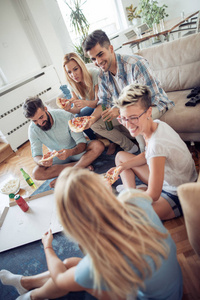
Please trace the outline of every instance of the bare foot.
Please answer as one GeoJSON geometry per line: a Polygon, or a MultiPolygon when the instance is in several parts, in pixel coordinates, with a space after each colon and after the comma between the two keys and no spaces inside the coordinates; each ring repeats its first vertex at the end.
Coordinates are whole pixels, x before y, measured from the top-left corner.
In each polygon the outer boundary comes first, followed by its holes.
{"type": "Polygon", "coordinates": [[[53,180],[52,180],[49,185],[51,188],[54,188],[56,183],[57,178],[53,180]]]}
{"type": "Polygon", "coordinates": [[[94,171],[94,167],[91,165],[90,164],[87,168],[91,171],[94,171]]]}
{"type": "Polygon", "coordinates": [[[108,149],[106,153],[106,155],[111,155],[115,153],[116,147],[117,145],[114,143],[110,143],[108,147],[108,149]]]}

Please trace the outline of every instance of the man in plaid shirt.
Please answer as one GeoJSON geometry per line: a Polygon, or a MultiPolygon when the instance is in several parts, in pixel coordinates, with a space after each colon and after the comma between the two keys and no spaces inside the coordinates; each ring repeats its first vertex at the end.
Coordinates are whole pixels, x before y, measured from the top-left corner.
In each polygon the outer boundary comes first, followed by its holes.
{"type": "MultiPolygon", "coordinates": [[[[118,108],[114,107],[112,99],[117,98],[124,87],[130,84],[136,83],[148,86],[151,91],[152,97],[152,107],[153,105],[152,115],[153,119],[159,119],[166,111],[174,106],[173,101],[170,101],[161,86],[159,81],[154,77],[147,61],[143,57],[136,55],[128,56],[130,55],[121,55],[115,53],[109,39],[103,30],[96,30],[86,37],[83,43],[84,52],[89,56],[96,66],[100,67],[101,71],[99,75],[98,83],[99,89],[98,93],[99,101],[96,108],[92,114],[95,118],[90,121],[88,128],[90,127],[97,133],[112,141],[110,152],[111,154],[115,148],[115,144],[120,145],[122,149],[131,153],[135,153],[138,149],[129,138],[131,138],[126,131],[123,126],[119,124],[116,118],[119,116],[119,112],[118,108]],[[112,121],[114,127],[112,131],[107,131],[104,122],[107,121],[112,121]],[[102,109],[101,104],[103,104],[109,108],[104,111],[102,109]]],[[[140,135],[137,139],[141,151],[144,151],[145,145],[143,138],[140,135]]]]}

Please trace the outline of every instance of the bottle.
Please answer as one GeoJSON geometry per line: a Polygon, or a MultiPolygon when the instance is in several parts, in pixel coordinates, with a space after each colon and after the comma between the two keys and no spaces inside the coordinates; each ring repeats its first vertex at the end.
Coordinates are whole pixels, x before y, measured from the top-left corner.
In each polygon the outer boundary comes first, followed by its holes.
{"type": "Polygon", "coordinates": [[[33,181],[29,175],[22,169],[24,168],[20,168],[20,172],[21,171],[24,178],[29,185],[29,186],[33,186],[35,189],[36,187],[33,181]]]}
{"type": "Polygon", "coordinates": [[[25,212],[29,209],[29,207],[27,203],[24,199],[25,198],[22,198],[19,194],[14,197],[14,198],[19,207],[25,212]]]}
{"type": "MultiPolygon", "coordinates": [[[[105,121],[106,129],[109,131],[113,129],[113,126],[112,121],[105,121]]],[[[103,103],[102,105],[102,109],[103,111],[106,110],[106,107],[103,103]]]]}

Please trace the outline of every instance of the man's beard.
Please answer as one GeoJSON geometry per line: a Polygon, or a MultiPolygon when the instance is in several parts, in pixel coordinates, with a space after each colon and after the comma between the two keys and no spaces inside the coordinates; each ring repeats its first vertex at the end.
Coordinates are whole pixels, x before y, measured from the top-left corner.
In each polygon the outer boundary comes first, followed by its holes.
{"type": "Polygon", "coordinates": [[[40,126],[40,125],[37,124],[37,125],[40,129],[44,131],[49,131],[47,130],[51,129],[51,125],[52,127],[50,117],[48,113],[45,112],[47,117],[47,120],[45,121],[45,125],[40,126]]]}

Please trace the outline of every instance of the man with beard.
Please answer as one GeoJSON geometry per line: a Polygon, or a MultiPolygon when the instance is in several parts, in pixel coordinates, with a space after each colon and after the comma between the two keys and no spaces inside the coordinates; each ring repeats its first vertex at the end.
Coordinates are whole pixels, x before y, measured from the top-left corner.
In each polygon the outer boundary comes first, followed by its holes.
{"type": "MultiPolygon", "coordinates": [[[[29,127],[29,131],[28,133],[31,146],[31,150],[33,158],[37,165],[36,166],[33,171],[33,177],[37,180],[45,180],[57,177],[64,168],[70,166],[75,166],[81,168],[85,168],[87,167],[92,170],[92,166],[89,165],[103,152],[104,148],[103,143],[97,140],[91,141],[88,145],[83,133],[75,133],[71,131],[68,125],[68,121],[74,117],[72,114],[64,110],[58,109],[48,111],[47,107],[43,103],[41,99],[37,97],[30,97],[23,103],[24,116],[32,121],[29,127]],[[56,150],[59,154],[55,157],[47,161],[40,161],[43,156],[43,144],[51,151],[56,150]]],[[[53,187],[56,181],[52,181],[50,185],[53,187]]]]}
{"type": "MultiPolygon", "coordinates": [[[[119,115],[119,109],[113,106],[113,98],[117,99],[120,93],[125,86],[136,83],[148,86],[151,92],[152,100],[152,119],[159,119],[166,111],[174,106],[173,102],[169,100],[166,94],[162,88],[158,80],[154,77],[147,61],[143,57],[136,55],[121,55],[115,53],[108,37],[104,31],[100,30],[96,30],[86,37],[83,43],[83,49],[86,55],[90,57],[93,62],[96,66],[100,67],[101,71],[99,75],[98,85],[99,87],[98,96],[99,100],[98,105],[92,115],[96,117],[88,123],[87,128],[91,127],[93,131],[120,145],[122,149],[130,153],[134,153],[134,147],[131,152],[127,150],[131,150],[131,141],[123,137],[122,130],[125,131],[119,124],[116,119],[119,115]],[[106,131],[104,123],[107,120],[112,120],[114,128],[112,131],[106,131]],[[110,108],[102,112],[101,104],[103,103],[106,107],[109,102],[110,108]]],[[[141,152],[143,152],[145,148],[144,140],[141,135],[136,138],[139,144],[141,152]]]]}

